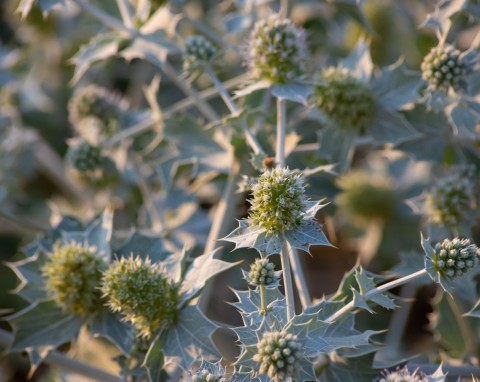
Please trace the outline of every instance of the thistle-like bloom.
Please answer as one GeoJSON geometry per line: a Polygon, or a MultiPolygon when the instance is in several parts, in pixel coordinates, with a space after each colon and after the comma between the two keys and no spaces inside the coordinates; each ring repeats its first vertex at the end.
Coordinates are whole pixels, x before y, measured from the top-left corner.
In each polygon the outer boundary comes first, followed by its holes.
{"type": "Polygon", "coordinates": [[[440,180],[437,184],[426,197],[426,207],[427,213],[432,222],[444,225],[456,225],[463,220],[466,219],[468,214],[471,210],[474,203],[474,186],[468,176],[455,174],[440,180]]]}
{"type": "Polygon", "coordinates": [[[303,356],[302,351],[302,345],[298,340],[297,336],[293,334],[279,331],[273,332],[265,332],[262,338],[257,345],[257,353],[253,356],[253,360],[259,363],[259,373],[266,374],[275,381],[283,381],[291,377],[298,369],[298,364],[303,356]]]}
{"type": "Polygon", "coordinates": [[[257,183],[252,186],[253,196],[249,218],[250,225],[263,227],[268,233],[277,233],[285,230],[298,229],[302,223],[302,217],[305,207],[305,200],[303,178],[299,172],[293,171],[286,168],[276,168],[266,171],[261,175],[257,183]]]}
{"type": "Polygon", "coordinates": [[[422,78],[429,83],[428,85],[431,90],[440,90],[447,91],[451,88],[456,91],[466,88],[465,76],[471,73],[471,68],[468,63],[464,61],[459,50],[450,45],[441,45],[432,48],[430,52],[426,55],[421,65],[422,74],[422,78]]]}
{"type": "Polygon", "coordinates": [[[185,45],[183,55],[183,65],[185,71],[190,71],[208,63],[212,60],[215,55],[217,51],[213,44],[204,37],[200,35],[193,35],[188,37],[185,41],[185,45]]]}
{"type": "Polygon", "coordinates": [[[114,134],[118,131],[126,112],[128,108],[128,103],[122,98],[115,95],[106,89],[93,84],[77,89],[70,101],[68,106],[70,122],[76,127],[81,136],[85,135],[84,128],[91,128],[82,121],[87,118],[96,120],[96,125],[101,127],[101,131],[97,132],[97,135],[110,136],[114,134]]]}
{"type": "Polygon", "coordinates": [[[103,278],[102,289],[103,295],[106,299],[110,308],[114,312],[119,312],[125,320],[131,322],[143,337],[150,338],[161,329],[169,328],[175,321],[177,317],[177,307],[179,300],[179,293],[178,286],[173,283],[163,269],[157,263],[152,264],[150,259],[143,260],[139,257],[130,256],[129,258],[121,258],[110,265],[103,278]]]}
{"type": "Polygon", "coordinates": [[[267,258],[257,258],[254,263],[250,265],[250,271],[247,275],[247,281],[251,284],[257,286],[267,286],[271,285],[275,283],[279,280],[279,275],[275,272],[273,263],[269,262],[267,258]]]}
{"type": "Polygon", "coordinates": [[[403,369],[398,368],[394,371],[386,371],[382,372],[382,377],[374,379],[374,382],[429,382],[430,378],[423,373],[415,371],[412,374],[407,367],[401,368],[403,369]]]}
{"type": "Polygon", "coordinates": [[[211,363],[206,361],[202,361],[201,365],[192,373],[191,378],[191,382],[224,382],[227,380],[226,375],[226,371],[224,367],[219,363],[221,362],[215,363],[211,363]]]}
{"type": "Polygon", "coordinates": [[[305,64],[309,55],[306,40],[306,35],[304,30],[293,25],[289,19],[282,19],[277,15],[273,15],[265,20],[258,21],[255,25],[251,34],[246,57],[249,69],[254,77],[261,80],[266,80],[274,84],[282,84],[290,82],[303,75],[305,71],[305,64]]]}
{"type": "Polygon", "coordinates": [[[369,85],[360,79],[353,76],[347,68],[331,67],[323,71],[318,80],[320,84],[316,86],[312,101],[327,118],[334,124],[342,129],[352,129],[363,132],[374,117],[376,102],[376,98],[369,85]]]}
{"type": "Polygon", "coordinates": [[[86,141],[80,141],[78,142],[74,142],[68,149],[66,156],[66,160],[70,165],[81,173],[86,172],[92,172],[96,170],[101,168],[104,162],[104,158],[99,147],[95,146],[90,143],[86,141]]]}
{"type": "Polygon", "coordinates": [[[451,280],[461,276],[472,268],[478,264],[480,252],[477,246],[471,243],[469,239],[463,239],[455,238],[452,240],[446,239],[441,243],[437,243],[434,248],[434,252],[431,258],[434,268],[441,276],[451,280]]]}
{"type": "Polygon", "coordinates": [[[58,243],[53,246],[53,252],[41,269],[42,276],[45,278],[45,286],[47,293],[65,312],[85,316],[98,311],[102,308],[101,295],[99,288],[101,284],[102,274],[102,270],[107,267],[103,259],[97,255],[97,250],[93,247],[84,247],[77,243],[73,243],[64,245],[58,243]]]}

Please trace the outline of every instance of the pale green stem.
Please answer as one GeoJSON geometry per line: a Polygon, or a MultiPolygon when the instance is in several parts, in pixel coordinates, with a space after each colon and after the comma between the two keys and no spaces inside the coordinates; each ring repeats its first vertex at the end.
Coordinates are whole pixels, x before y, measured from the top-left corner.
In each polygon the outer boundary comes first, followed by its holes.
{"type": "Polygon", "coordinates": [[[304,309],[311,305],[312,301],[308,288],[302,267],[299,255],[298,250],[288,245],[289,252],[289,256],[291,263],[293,274],[302,306],[304,309]]]}
{"type": "Polygon", "coordinates": [[[283,273],[283,277],[285,293],[286,300],[287,316],[288,322],[293,318],[295,314],[295,310],[293,289],[293,285],[292,281],[290,265],[288,253],[289,252],[288,248],[289,244],[283,234],[283,241],[284,245],[282,249],[280,254],[281,258],[281,262],[283,273]]]}
{"type": "Polygon", "coordinates": [[[285,167],[285,148],[286,126],[286,101],[279,98],[277,98],[277,129],[276,152],[276,156],[275,160],[278,167],[285,167]]]}
{"type": "Polygon", "coordinates": [[[267,312],[267,305],[266,292],[266,288],[264,285],[260,285],[259,287],[261,304],[261,314],[266,314],[267,312]]]}
{"type": "Polygon", "coordinates": [[[118,9],[122,18],[124,24],[129,28],[134,28],[134,22],[132,12],[130,6],[130,5],[127,0],[116,0],[118,9]]]}
{"type": "Polygon", "coordinates": [[[48,226],[42,225],[39,223],[17,216],[6,211],[2,211],[0,208],[0,217],[13,223],[19,226],[23,229],[28,230],[34,232],[39,232],[43,233],[48,230],[48,226]]]}
{"type": "MultiPolygon", "coordinates": [[[[367,301],[371,298],[377,295],[401,285],[405,284],[409,282],[427,274],[426,269],[422,269],[414,273],[384,284],[367,292],[363,297],[367,301]]],[[[354,301],[352,300],[328,318],[323,321],[329,323],[333,322],[344,314],[354,309],[354,301]]]]}
{"type": "MultiPolygon", "coordinates": [[[[103,370],[97,368],[71,358],[55,350],[51,350],[46,357],[45,362],[50,365],[56,367],[74,374],[82,375],[95,381],[110,382],[121,382],[120,378],[103,370]]],[[[14,339],[12,334],[0,328],[0,347],[4,347],[8,348],[13,343],[14,339]]]]}
{"type": "MultiPolygon", "coordinates": [[[[214,122],[220,118],[210,105],[203,100],[195,90],[178,75],[173,67],[166,61],[162,63],[156,61],[152,62],[163,71],[171,80],[178,87],[187,95],[192,97],[195,101],[195,105],[210,122],[214,122]]],[[[120,21],[112,17],[100,9],[83,0],[73,0],[77,5],[110,28],[126,34],[131,38],[136,38],[143,39],[144,37],[137,30],[128,28],[120,21]]]]}
{"type": "MultiPolygon", "coordinates": [[[[218,78],[213,71],[209,65],[205,66],[205,71],[218,91],[221,97],[232,114],[236,114],[239,113],[239,109],[230,96],[220,80],[218,78]]],[[[245,135],[247,142],[251,147],[255,154],[263,154],[264,151],[259,143],[248,128],[246,120],[242,120],[242,129],[245,135]]]]}

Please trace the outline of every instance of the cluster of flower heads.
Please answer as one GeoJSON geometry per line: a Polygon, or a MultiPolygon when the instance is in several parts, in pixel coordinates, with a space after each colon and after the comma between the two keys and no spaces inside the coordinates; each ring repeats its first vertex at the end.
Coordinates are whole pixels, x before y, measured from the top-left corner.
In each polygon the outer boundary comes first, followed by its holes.
{"type": "Polygon", "coordinates": [[[117,132],[122,124],[128,108],[128,103],[122,98],[99,86],[91,84],[76,90],[68,105],[70,122],[78,130],[79,134],[85,138],[90,139],[97,140],[100,136],[105,137],[111,136],[117,132]]]}
{"type": "Polygon", "coordinates": [[[393,371],[384,371],[381,377],[375,379],[374,382],[429,382],[431,381],[430,377],[421,372],[416,371],[410,372],[407,367],[402,368],[398,368],[393,371]]]}
{"type": "Polygon", "coordinates": [[[357,131],[364,131],[374,116],[376,99],[368,84],[354,77],[348,69],[337,67],[331,67],[323,71],[319,78],[319,85],[316,86],[314,95],[312,97],[313,102],[332,123],[342,129],[353,129],[357,131]]]}
{"type": "Polygon", "coordinates": [[[47,293],[51,296],[58,306],[62,308],[65,312],[84,316],[95,312],[103,305],[99,288],[101,284],[102,276],[102,272],[106,267],[106,263],[99,255],[95,247],[84,247],[77,243],[73,243],[65,245],[58,243],[53,246],[53,251],[41,269],[42,275],[45,280],[45,286],[47,293]]]}
{"type": "Polygon", "coordinates": [[[466,85],[465,80],[465,76],[471,72],[469,65],[462,59],[461,52],[457,49],[450,45],[439,45],[439,46],[432,48],[430,52],[426,55],[421,65],[422,77],[426,82],[427,80],[430,89],[435,90],[441,90],[446,91],[450,88],[457,90],[464,88],[466,85]]]}
{"type": "Polygon", "coordinates": [[[209,41],[204,37],[200,35],[193,35],[188,37],[185,41],[185,45],[183,55],[183,63],[185,71],[189,71],[210,62],[216,54],[217,50],[210,41],[209,41]]]}
{"type": "Polygon", "coordinates": [[[274,264],[270,262],[267,258],[257,258],[254,263],[250,265],[250,271],[247,276],[247,281],[251,284],[257,286],[266,286],[270,285],[274,283],[278,280],[278,276],[274,269],[274,264]]]}
{"type": "Polygon", "coordinates": [[[82,173],[91,172],[101,169],[105,162],[105,158],[102,154],[100,147],[93,145],[87,141],[77,141],[72,143],[69,147],[66,154],[66,159],[68,164],[78,171],[82,173]]]}
{"type": "Polygon", "coordinates": [[[436,185],[426,197],[426,205],[427,213],[433,222],[445,225],[454,225],[465,219],[467,214],[471,209],[474,202],[474,186],[470,178],[471,174],[455,174],[439,180],[436,185]]]}
{"type": "Polygon", "coordinates": [[[179,293],[178,288],[169,278],[159,264],[152,264],[149,258],[145,259],[131,256],[113,262],[104,274],[102,286],[102,292],[112,312],[118,312],[138,330],[140,336],[150,338],[160,330],[168,328],[175,322],[178,311],[179,293]]]}
{"type": "Polygon", "coordinates": [[[262,338],[257,345],[257,352],[252,359],[259,363],[259,373],[268,375],[272,379],[276,381],[283,381],[292,376],[298,368],[298,363],[302,356],[302,345],[298,340],[297,336],[290,333],[285,333],[281,331],[265,332],[262,338]]]}
{"type": "Polygon", "coordinates": [[[479,250],[477,246],[471,243],[469,239],[455,238],[451,240],[446,238],[442,243],[437,243],[434,248],[434,252],[431,256],[431,260],[434,268],[441,276],[449,280],[452,280],[463,275],[472,268],[476,266],[479,260],[479,250]]]}
{"type": "Polygon", "coordinates": [[[282,84],[290,82],[303,75],[305,71],[305,65],[309,55],[306,40],[306,35],[304,30],[293,25],[289,19],[282,19],[277,15],[273,15],[265,20],[258,21],[255,25],[251,34],[246,55],[246,60],[251,74],[256,78],[269,81],[274,84],[282,84]]]}
{"type": "Polygon", "coordinates": [[[291,170],[287,168],[275,168],[270,170],[266,170],[252,187],[252,195],[250,214],[248,219],[251,226],[258,226],[263,228],[270,234],[279,233],[285,230],[297,229],[301,226],[304,213],[305,203],[305,194],[303,177],[300,172],[291,170]]]}

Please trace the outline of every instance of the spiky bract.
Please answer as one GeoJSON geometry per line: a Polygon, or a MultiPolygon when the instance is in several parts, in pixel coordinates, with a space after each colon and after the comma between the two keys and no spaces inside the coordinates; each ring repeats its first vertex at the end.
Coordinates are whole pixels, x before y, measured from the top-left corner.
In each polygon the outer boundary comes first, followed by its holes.
{"type": "Polygon", "coordinates": [[[303,75],[305,71],[305,64],[309,55],[307,47],[305,31],[293,25],[289,19],[282,19],[277,15],[273,15],[265,20],[258,21],[255,25],[251,33],[246,58],[250,72],[255,78],[268,81],[274,84],[282,84],[290,82],[303,75]]]}
{"type": "Polygon", "coordinates": [[[270,170],[266,170],[252,187],[253,198],[251,201],[251,208],[248,221],[250,225],[263,227],[268,233],[279,233],[285,230],[290,230],[295,229],[301,226],[305,205],[305,200],[303,180],[301,173],[284,168],[275,168],[270,170]]]}
{"type": "Polygon", "coordinates": [[[290,333],[286,333],[282,331],[276,331],[274,332],[265,332],[257,345],[257,353],[253,356],[253,360],[259,363],[259,373],[266,374],[275,381],[283,381],[292,376],[299,367],[298,363],[302,356],[302,345],[298,340],[297,336],[290,333]]]}
{"type": "Polygon", "coordinates": [[[319,78],[319,85],[316,86],[314,95],[312,97],[313,102],[332,123],[342,129],[352,129],[362,131],[368,127],[369,122],[373,119],[375,111],[376,97],[368,85],[364,82],[356,78],[345,68],[340,68],[332,67],[323,71],[319,78]]]}
{"type": "Polygon", "coordinates": [[[97,253],[96,248],[92,247],[84,247],[77,243],[73,243],[65,245],[58,243],[53,246],[53,251],[46,262],[41,269],[41,273],[45,280],[45,288],[49,296],[66,312],[84,316],[94,313],[102,308],[100,287],[102,278],[102,272],[106,267],[104,260],[97,253]]]}
{"type": "Polygon", "coordinates": [[[471,70],[468,64],[462,60],[461,53],[459,50],[450,45],[440,45],[433,48],[430,51],[425,57],[421,65],[422,74],[422,78],[428,82],[429,87],[433,90],[441,90],[446,91],[450,88],[457,90],[466,87],[465,76],[470,73],[471,70]]]}
{"type": "Polygon", "coordinates": [[[113,312],[119,312],[125,320],[131,322],[137,330],[140,336],[150,338],[162,329],[168,329],[176,320],[178,311],[179,293],[178,287],[172,282],[162,268],[157,264],[152,264],[150,260],[132,256],[115,261],[104,274],[102,286],[102,292],[107,301],[110,308],[113,312]]]}
{"type": "Polygon", "coordinates": [[[375,379],[374,382],[427,382],[431,379],[424,374],[416,371],[411,372],[405,366],[404,368],[398,368],[393,371],[384,371],[381,377],[375,379]]]}

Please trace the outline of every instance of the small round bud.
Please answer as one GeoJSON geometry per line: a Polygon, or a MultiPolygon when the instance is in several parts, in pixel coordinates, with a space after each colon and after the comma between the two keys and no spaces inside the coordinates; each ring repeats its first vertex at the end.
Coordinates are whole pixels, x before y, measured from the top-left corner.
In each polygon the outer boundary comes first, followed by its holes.
{"type": "Polygon", "coordinates": [[[149,258],[145,260],[132,256],[115,261],[104,274],[102,286],[103,295],[107,299],[108,305],[113,312],[120,312],[124,319],[132,323],[142,337],[151,338],[159,329],[167,329],[175,322],[177,315],[177,307],[179,300],[179,294],[178,287],[171,281],[158,264],[152,264],[149,258]]]}
{"type": "Polygon", "coordinates": [[[374,379],[374,382],[429,382],[431,379],[423,373],[419,373],[415,370],[412,374],[406,367],[402,368],[403,369],[398,368],[394,371],[386,371],[382,372],[382,376],[378,378],[374,379]]]}
{"type": "Polygon", "coordinates": [[[102,165],[104,162],[104,158],[99,147],[93,145],[86,141],[82,141],[74,144],[68,148],[66,155],[66,159],[69,164],[74,168],[80,172],[87,172],[94,171],[102,167],[102,165]]]}
{"type": "Polygon", "coordinates": [[[195,69],[210,62],[213,58],[217,51],[216,49],[207,39],[200,35],[193,35],[188,37],[185,41],[185,46],[183,56],[183,60],[184,70],[189,71],[195,69]]]}
{"type": "Polygon", "coordinates": [[[41,267],[41,273],[45,280],[45,287],[48,295],[66,312],[79,315],[84,316],[94,313],[102,309],[101,294],[99,287],[101,284],[102,272],[106,267],[104,260],[98,256],[96,249],[93,247],[84,247],[77,243],[73,243],[66,245],[62,245],[58,243],[54,245],[53,250],[46,263],[41,267]]]}
{"type": "Polygon", "coordinates": [[[445,239],[442,243],[438,243],[434,248],[434,252],[431,258],[434,268],[439,274],[445,278],[452,280],[462,275],[467,272],[472,268],[478,264],[480,253],[478,247],[474,244],[471,243],[469,239],[464,239],[454,238],[453,240],[445,239]]]}
{"type": "Polygon", "coordinates": [[[429,83],[429,87],[433,90],[440,90],[447,91],[450,87],[457,91],[465,86],[465,76],[471,72],[471,68],[462,60],[460,51],[450,45],[443,45],[432,48],[430,51],[425,57],[421,65],[422,74],[422,78],[429,83]]]}
{"type": "Polygon", "coordinates": [[[203,361],[199,368],[192,374],[191,378],[191,382],[222,382],[226,381],[226,371],[224,367],[219,363],[212,363],[203,361]]]}
{"type": "Polygon", "coordinates": [[[275,273],[274,267],[273,263],[269,262],[267,258],[257,258],[254,263],[250,265],[250,271],[247,276],[247,281],[251,284],[257,286],[263,285],[267,286],[277,281],[278,277],[275,273]]]}
{"type": "Polygon", "coordinates": [[[266,374],[275,381],[283,381],[291,377],[299,367],[298,363],[302,357],[302,346],[296,335],[279,331],[274,332],[265,332],[262,338],[257,344],[257,353],[253,356],[253,360],[259,363],[259,373],[266,374]]]}
{"type": "Polygon", "coordinates": [[[336,200],[337,204],[353,217],[366,220],[379,219],[390,219],[394,214],[399,202],[399,198],[395,191],[393,181],[390,177],[377,174],[373,174],[363,171],[352,171],[339,178],[337,184],[341,190],[336,200]]]}
{"type": "Polygon", "coordinates": [[[258,21],[255,25],[251,33],[246,56],[246,60],[249,69],[255,78],[269,81],[274,84],[281,84],[291,82],[305,73],[305,64],[309,55],[306,40],[306,36],[304,30],[293,25],[289,19],[280,19],[278,15],[274,15],[265,20],[258,21]]]}
{"type": "Polygon", "coordinates": [[[266,169],[273,169],[271,168],[275,167],[275,158],[271,157],[266,157],[268,158],[263,159],[262,164],[263,168],[266,169]]]}
{"type": "Polygon", "coordinates": [[[336,68],[332,67],[327,69],[320,75],[319,80],[321,84],[316,86],[315,92],[312,96],[313,102],[330,121],[342,129],[351,129],[359,131],[365,130],[373,118],[375,111],[376,98],[369,86],[367,84],[356,78],[346,68],[336,68]]]}
{"type": "Polygon", "coordinates": [[[302,175],[298,172],[289,170],[288,168],[275,168],[270,170],[266,170],[259,178],[256,184],[252,186],[253,199],[251,201],[251,208],[249,218],[249,223],[254,226],[259,226],[265,229],[269,233],[278,233],[285,230],[297,229],[302,223],[302,217],[304,212],[305,200],[303,181],[302,175]]]}

